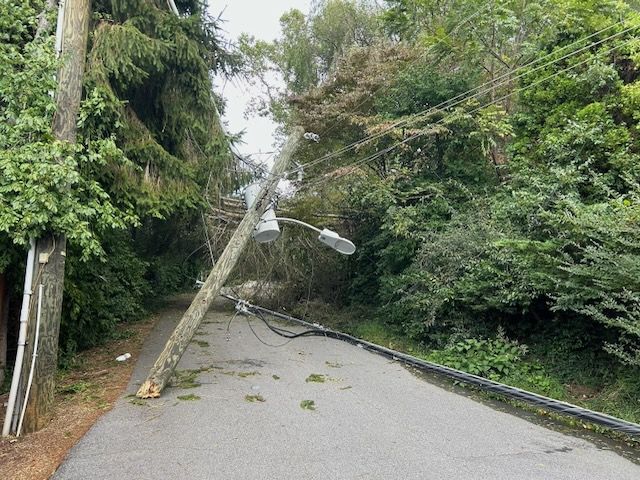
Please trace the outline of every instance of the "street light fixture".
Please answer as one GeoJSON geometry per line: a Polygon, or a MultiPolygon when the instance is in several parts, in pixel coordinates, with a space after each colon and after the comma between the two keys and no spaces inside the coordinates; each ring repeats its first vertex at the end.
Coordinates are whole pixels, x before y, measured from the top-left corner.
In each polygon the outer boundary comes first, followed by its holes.
{"type": "MultiPolygon", "coordinates": [[[[255,232],[260,231],[266,238],[265,230],[271,221],[275,220],[276,226],[278,222],[290,223],[300,225],[315,231],[319,233],[318,240],[333,249],[344,255],[352,255],[356,250],[355,245],[349,240],[340,236],[338,233],[327,228],[321,229],[302,221],[296,219],[285,217],[274,217],[273,220],[265,220],[261,219],[256,227],[255,232]]],[[[254,233],[254,238],[257,236],[254,233]]]]}
{"type": "MultiPolygon", "coordinates": [[[[273,206],[270,206],[264,213],[254,229],[253,238],[259,243],[267,243],[276,240],[281,233],[278,222],[297,224],[315,231],[319,233],[318,240],[331,248],[344,255],[352,255],[356,250],[355,245],[349,240],[342,237],[336,232],[326,228],[321,230],[314,226],[296,219],[284,217],[277,217],[273,206]]],[[[245,188],[244,194],[246,207],[251,207],[255,201],[260,189],[260,183],[253,183],[245,188]]]]}
{"type": "MultiPolygon", "coordinates": [[[[264,213],[255,228],[253,234],[253,238],[259,243],[267,243],[275,240],[280,236],[280,231],[273,206],[270,206],[264,213]]],[[[253,205],[260,190],[261,186],[258,181],[247,186],[244,191],[244,198],[246,207],[249,208],[253,205]]]]}

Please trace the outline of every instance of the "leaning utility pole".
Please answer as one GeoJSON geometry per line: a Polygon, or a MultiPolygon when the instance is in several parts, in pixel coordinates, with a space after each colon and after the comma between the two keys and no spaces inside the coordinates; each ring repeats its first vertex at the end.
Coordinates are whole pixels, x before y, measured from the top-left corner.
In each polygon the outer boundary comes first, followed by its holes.
{"type": "Polygon", "coordinates": [[[276,160],[271,172],[265,180],[255,202],[248,208],[247,212],[202,287],[185,313],[167,342],[164,349],[151,369],[146,380],[137,392],[137,396],[141,398],[152,398],[159,397],[161,392],[170,379],[178,363],[214,299],[218,297],[221,289],[240,257],[262,215],[270,206],[279,181],[287,169],[303,135],[304,131],[301,127],[296,127],[276,160]]]}
{"type": "MultiPolygon", "coordinates": [[[[39,291],[38,285],[43,285],[41,316],[37,357],[36,355],[33,378],[23,424],[23,432],[30,432],[38,430],[47,424],[51,417],[55,388],[55,378],[57,367],[58,341],[62,307],[66,251],[66,237],[49,231],[36,242],[36,272],[32,289],[34,293],[39,291]]],[[[52,131],[57,140],[70,143],[76,143],[77,120],[82,94],[91,8],[91,0],[66,0],[64,6],[62,33],[62,64],[58,73],[58,88],[56,94],[56,110],[53,120],[52,131]]],[[[34,348],[36,308],[32,308],[28,332],[28,342],[25,352],[25,364],[30,366],[34,348]]],[[[30,368],[24,368],[21,383],[21,391],[24,396],[30,368]]]]}

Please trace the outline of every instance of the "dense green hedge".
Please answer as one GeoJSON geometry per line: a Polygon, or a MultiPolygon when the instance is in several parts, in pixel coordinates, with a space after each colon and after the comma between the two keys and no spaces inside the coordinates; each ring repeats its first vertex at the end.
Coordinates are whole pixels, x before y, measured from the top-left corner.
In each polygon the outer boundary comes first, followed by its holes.
{"type": "Polygon", "coordinates": [[[155,299],[191,284],[203,266],[201,255],[187,256],[201,245],[205,237],[201,217],[206,195],[215,196],[224,188],[225,168],[229,163],[228,140],[219,125],[218,109],[209,78],[234,68],[231,56],[221,47],[216,22],[206,14],[206,4],[197,0],[176,2],[184,15],[177,19],[164,2],[105,0],[93,1],[83,100],[78,121],[78,144],[70,145],[55,140],[50,127],[56,104],[49,93],[56,90],[55,73],[59,65],[55,58],[52,38],[56,11],[49,12],[49,29],[36,36],[38,17],[46,5],[43,0],[1,2],[0,7],[0,214],[0,272],[8,275],[14,299],[19,297],[26,244],[47,230],[66,234],[69,243],[60,346],[66,355],[102,342],[112,334],[116,323],[139,319],[155,299]]]}

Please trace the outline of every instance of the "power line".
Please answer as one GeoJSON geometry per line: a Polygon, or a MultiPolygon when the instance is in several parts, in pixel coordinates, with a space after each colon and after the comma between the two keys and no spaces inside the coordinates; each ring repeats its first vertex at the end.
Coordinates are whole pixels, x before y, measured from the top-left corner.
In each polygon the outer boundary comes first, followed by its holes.
{"type": "MultiPolygon", "coordinates": [[[[306,185],[307,188],[313,187],[330,179],[334,180],[350,174],[354,171],[355,167],[359,166],[374,160],[388,153],[396,148],[409,142],[425,134],[424,129],[393,145],[371,155],[343,167],[346,171],[332,177],[323,177],[306,185]]],[[[593,59],[589,58],[557,72],[524,87],[521,87],[497,99],[475,108],[465,114],[470,115],[490,106],[501,102],[517,94],[527,90],[587,63],[593,59]]],[[[630,39],[620,44],[600,53],[609,53],[636,40],[630,39]]],[[[455,114],[451,113],[447,116],[428,126],[431,128],[443,123],[455,114]]]]}
{"type": "Polygon", "coordinates": [[[253,315],[264,313],[278,319],[296,323],[311,329],[299,336],[321,336],[343,341],[390,359],[421,370],[437,374],[502,396],[545,408],[545,409],[604,426],[609,429],[627,434],[633,437],[640,436],[640,425],[602,413],[587,409],[571,404],[472,374],[443,365],[421,359],[329,328],[252,304],[238,298],[227,295],[220,295],[237,304],[241,303],[246,311],[253,315]]]}
{"type": "MultiPolygon", "coordinates": [[[[426,57],[430,52],[456,32],[464,25],[472,20],[490,6],[486,4],[464,19],[453,28],[435,43],[430,46],[421,56],[413,60],[410,64],[416,63],[419,60],[426,57]]],[[[282,176],[285,178],[289,175],[301,171],[309,165],[304,164],[298,166],[294,169],[287,172],[282,176]]],[[[245,159],[238,155],[239,159],[248,165],[264,173],[268,176],[271,175],[266,170],[249,163],[245,159]]],[[[336,126],[335,124],[320,133],[320,137],[325,136],[332,132],[336,126]]],[[[350,110],[354,111],[361,107],[367,100],[365,99],[350,110]]],[[[380,86],[371,93],[371,95],[375,95],[383,86],[380,86]]],[[[322,161],[326,159],[323,157],[322,161]]],[[[318,162],[317,160],[314,164],[318,162]]]]}
{"type": "MultiPolygon", "coordinates": [[[[409,65],[414,64],[426,57],[439,45],[448,39],[464,25],[471,21],[490,6],[490,4],[486,4],[464,19],[442,37],[435,43],[429,46],[424,53],[409,63],[409,65]]],[[[327,130],[320,132],[320,137],[326,136],[330,133],[337,127],[337,123],[333,123],[327,130]]],[[[356,111],[366,103],[369,99],[364,99],[355,106],[350,109],[351,112],[356,111]]],[[[370,97],[373,97],[383,86],[379,86],[370,93],[370,97]]],[[[293,173],[298,170],[295,170],[290,173],[293,173]]]]}
{"type": "Polygon", "coordinates": [[[412,115],[408,118],[398,120],[378,133],[370,135],[337,150],[306,163],[288,172],[290,174],[336,157],[356,148],[370,141],[381,137],[398,127],[413,123],[440,109],[454,107],[471,99],[476,98],[494,89],[524,77],[553,64],[620,36],[640,26],[635,25],[578,49],[537,67],[532,70],[528,70],[513,78],[507,78],[517,72],[532,66],[569,48],[626,22],[620,21],[572,43],[556,51],[529,62],[492,80],[458,95],[439,104],[412,115]],[[505,80],[496,84],[495,81],[505,80]]]}

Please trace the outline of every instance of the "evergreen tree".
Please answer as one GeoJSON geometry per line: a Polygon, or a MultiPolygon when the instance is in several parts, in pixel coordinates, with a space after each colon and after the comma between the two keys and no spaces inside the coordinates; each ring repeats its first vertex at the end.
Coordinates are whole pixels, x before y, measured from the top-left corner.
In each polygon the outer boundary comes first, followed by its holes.
{"type": "Polygon", "coordinates": [[[93,14],[77,145],[66,145],[52,140],[51,121],[54,110],[50,92],[55,90],[55,62],[52,37],[56,11],[47,12],[50,28],[36,37],[36,29],[45,5],[44,0],[26,2],[3,2],[0,8],[2,27],[0,74],[0,233],[0,271],[6,271],[17,286],[22,262],[22,244],[48,230],[66,234],[70,242],[61,345],[69,351],[94,344],[110,333],[115,322],[139,317],[150,296],[160,295],[187,283],[188,267],[182,261],[202,240],[201,214],[208,197],[214,198],[225,186],[225,167],[231,163],[226,136],[221,129],[218,108],[223,102],[212,93],[211,76],[232,73],[236,61],[223,47],[215,20],[208,16],[204,1],[177,1],[181,15],[177,18],[162,0],[98,0],[93,3],[93,14]]]}

